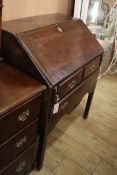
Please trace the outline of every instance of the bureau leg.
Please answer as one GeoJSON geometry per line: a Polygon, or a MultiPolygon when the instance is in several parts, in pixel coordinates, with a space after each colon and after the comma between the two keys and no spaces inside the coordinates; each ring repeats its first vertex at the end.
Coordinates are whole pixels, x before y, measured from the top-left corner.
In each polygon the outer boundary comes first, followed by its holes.
{"type": "Polygon", "coordinates": [[[94,91],[93,93],[89,93],[88,96],[87,103],[86,104],[85,111],[83,117],[85,119],[89,118],[88,117],[88,116],[92,102],[92,101],[94,95],[94,91]]]}

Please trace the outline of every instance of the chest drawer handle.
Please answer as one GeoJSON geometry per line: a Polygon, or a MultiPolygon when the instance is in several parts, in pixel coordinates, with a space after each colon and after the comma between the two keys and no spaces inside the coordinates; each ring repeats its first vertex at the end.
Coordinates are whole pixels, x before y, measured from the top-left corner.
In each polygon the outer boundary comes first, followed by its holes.
{"type": "Polygon", "coordinates": [[[16,169],[16,173],[21,173],[26,166],[26,161],[23,161],[23,162],[19,164],[19,165],[16,169]]]}
{"type": "Polygon", "coordinates": [[[23,144],[25,144],[27,141],[27,137],[25,135],[24,137],[20,139],[20,141],[16,143],[16,146],[17,148],[21,148],[23,144]]]}
{"type": "Polygon", "coordinates": [[[61,107],[61,110],[66,110],[64,109],[68,106],[69,102],[65,102],[61,107]]]}
{"type": "Polygon", "coordinates": [[[74,80],[71,82],[70,83],[68,86],[71,90],[72,89],[75,87],[77,81],[75,80],[74,80]]]}
{"type": "Polygon", "coordinates": [[[27,121],[27,119],[30,115],[30,110],[28,108],[27,110],[23,112],[23,113],[18,116],[18,121],[20,121],[24,122],[26,119],[27,121]]]}

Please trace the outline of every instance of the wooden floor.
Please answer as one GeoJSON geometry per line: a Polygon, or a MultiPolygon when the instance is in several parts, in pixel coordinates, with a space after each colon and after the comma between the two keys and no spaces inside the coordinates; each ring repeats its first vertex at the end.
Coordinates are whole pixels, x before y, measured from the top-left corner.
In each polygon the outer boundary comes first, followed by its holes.
{"type": "Polygon", "coordinates": [[[44,164],[42,171],[36,172],[31,173],[31,175],[117,175],[117,76],[110,75],[105,77],[98,81],[98,83],[93,102],[88,120],[84,121],[82,117],[84,106],[85,106],[86,96],[83,100],[80,105],[73,113],[68,116],[64,116],[57,125],[53,132],[49,135],[44,164]]]}

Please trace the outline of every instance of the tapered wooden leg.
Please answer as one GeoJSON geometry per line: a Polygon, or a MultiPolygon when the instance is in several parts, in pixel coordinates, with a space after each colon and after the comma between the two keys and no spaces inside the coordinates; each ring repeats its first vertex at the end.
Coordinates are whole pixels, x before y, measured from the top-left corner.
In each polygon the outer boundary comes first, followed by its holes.
{"type": "Polygon", "coordinates": [[[86,118],[87,120],[88,116],[92,102],[93,97],[94,95],[94,91],[93,93],[89,93],[86,105],[85,110],[83,117],[85,120],[86,118]]]}

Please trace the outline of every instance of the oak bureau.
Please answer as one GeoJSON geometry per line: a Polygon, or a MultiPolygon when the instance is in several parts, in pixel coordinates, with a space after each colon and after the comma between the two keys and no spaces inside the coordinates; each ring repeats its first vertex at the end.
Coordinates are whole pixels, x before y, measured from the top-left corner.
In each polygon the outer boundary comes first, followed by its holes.
{"type": "Polygon", "coordinates": [[[7,63],[13,66],[29,75],[44,84],[47,88],[43,103],[45,104],[45,107],[40,118],[40,123],[39,130],[40,140],[38,149],[37,168],[39,169],[42,167],[46,143],[48,133],[53,129],[58,121],[63,115],[68,114],[73,111],[75,107],[79,104],[85,94],[88,93],[88,97],[84,115],[85,120],[88,115],[92,99],[95,89],[101,63],[103,52],[102,48],[95,38],[91,33],[86,26],[80,19],[75,21],[71,20],[64,16],[59,14],[53,14],[27,18],[11,21],[3,23],[2,40],[2,55],[7,63]]]}

